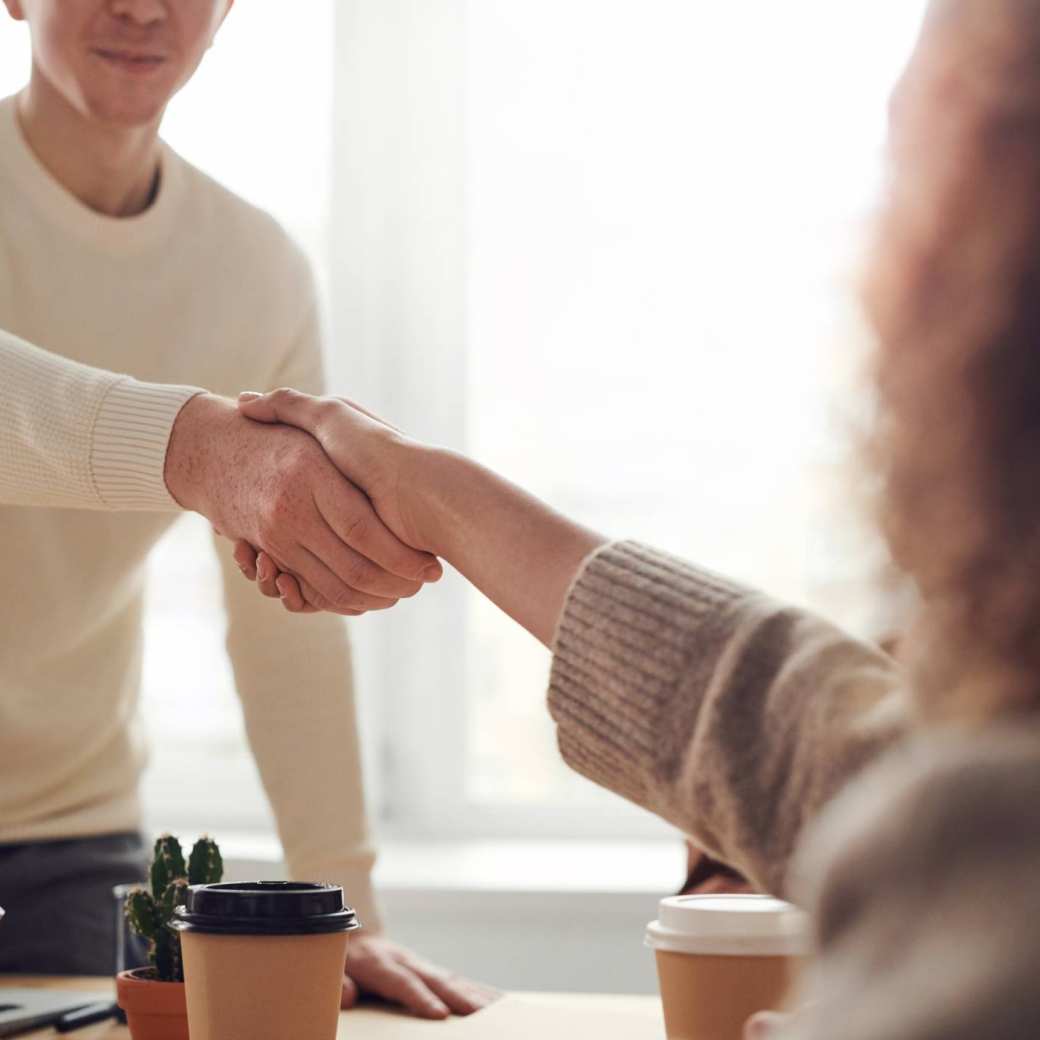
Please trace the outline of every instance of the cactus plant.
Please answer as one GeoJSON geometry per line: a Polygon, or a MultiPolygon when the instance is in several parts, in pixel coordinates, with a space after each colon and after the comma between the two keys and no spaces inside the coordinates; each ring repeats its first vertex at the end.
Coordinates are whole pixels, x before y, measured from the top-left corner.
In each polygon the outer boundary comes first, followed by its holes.
{"type": "Polygon", "coordinates": [[[181,845],[173,835],[163,835],[156,841],[150,875],[150,891],[143,887],[133,890],[126,898],[125,912],[132,929],[148,943],[149,959],[160,982],[183,982],[183,972],[179,936],[169,925],[176,907],[184,903],[189,885],[215,883],[221,880],[223,864],[219,848],[212,839],[203,836],[195,844],[186,865],[181,845]]]}

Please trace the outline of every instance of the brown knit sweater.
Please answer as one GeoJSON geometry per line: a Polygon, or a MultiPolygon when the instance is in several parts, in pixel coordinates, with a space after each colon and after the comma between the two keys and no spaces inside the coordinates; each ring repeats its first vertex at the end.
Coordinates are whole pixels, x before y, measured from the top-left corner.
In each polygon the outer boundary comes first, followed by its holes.
{"type": "Polygon", "coordinates": [[[580,773],[667,819],[765,889],[796,899],[815,910],[818,954],[802,995],[813,1003],[789,1035],[800,1040],[959,1040],[1040,1037],[1040,984],[1031,981],[1040,963],[1040,863],[1040,734],[991,733],[984,738],[925,737],[911,732],[911,705],[894,662],[875,648],[857,641],[819,619],[655,550],[632,543],[615,543],[589,558],[570,591],[556,637],[549,701],[564,758],[580,773]]]}

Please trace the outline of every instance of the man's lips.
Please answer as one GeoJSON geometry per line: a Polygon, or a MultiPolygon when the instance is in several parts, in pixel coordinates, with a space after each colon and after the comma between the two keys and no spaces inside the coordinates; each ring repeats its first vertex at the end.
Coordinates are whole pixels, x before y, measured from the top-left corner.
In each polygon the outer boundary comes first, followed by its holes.
{"type": "Polygon", "coordinates": [[[107,63],[124,71],[139,73],[146,73],[151,72],[159,68],[166,62],[167,58],[165,54],[143,52],[117,48],[96,47],[92,49],[93,53],[107,63]]]}

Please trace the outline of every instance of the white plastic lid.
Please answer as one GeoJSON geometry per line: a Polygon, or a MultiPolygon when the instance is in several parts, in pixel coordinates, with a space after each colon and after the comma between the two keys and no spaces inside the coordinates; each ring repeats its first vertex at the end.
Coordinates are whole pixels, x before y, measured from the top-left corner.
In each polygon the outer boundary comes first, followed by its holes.
{"type": "Polygon", "coordinates": [[[645,941],[646,945],[657,950],[699,955],[797,956],[807,952],[808,926],[807,914],[792,905],[772,897],[749,894],[673,896],[659,902],[659,919],[648,924],[645,941]]]}

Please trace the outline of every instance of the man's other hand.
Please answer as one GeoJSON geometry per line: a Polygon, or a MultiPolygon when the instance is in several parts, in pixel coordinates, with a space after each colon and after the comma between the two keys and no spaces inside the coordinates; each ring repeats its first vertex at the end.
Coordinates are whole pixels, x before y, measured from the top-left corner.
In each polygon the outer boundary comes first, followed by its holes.
{"type": "Polygon", "coordinates": [[[500,994],[494,989],[450,973],[428,962],[406,949],[378,935],[370,936],[361,934],[351,939],[343,986],[342,1008],[352,1008],[362,995],[371,995],[401,1005],[414,1014],[428,1019],[443,1019],[453,1014],[462,1016],[472,1014],[498,999],[500,994]]]}

